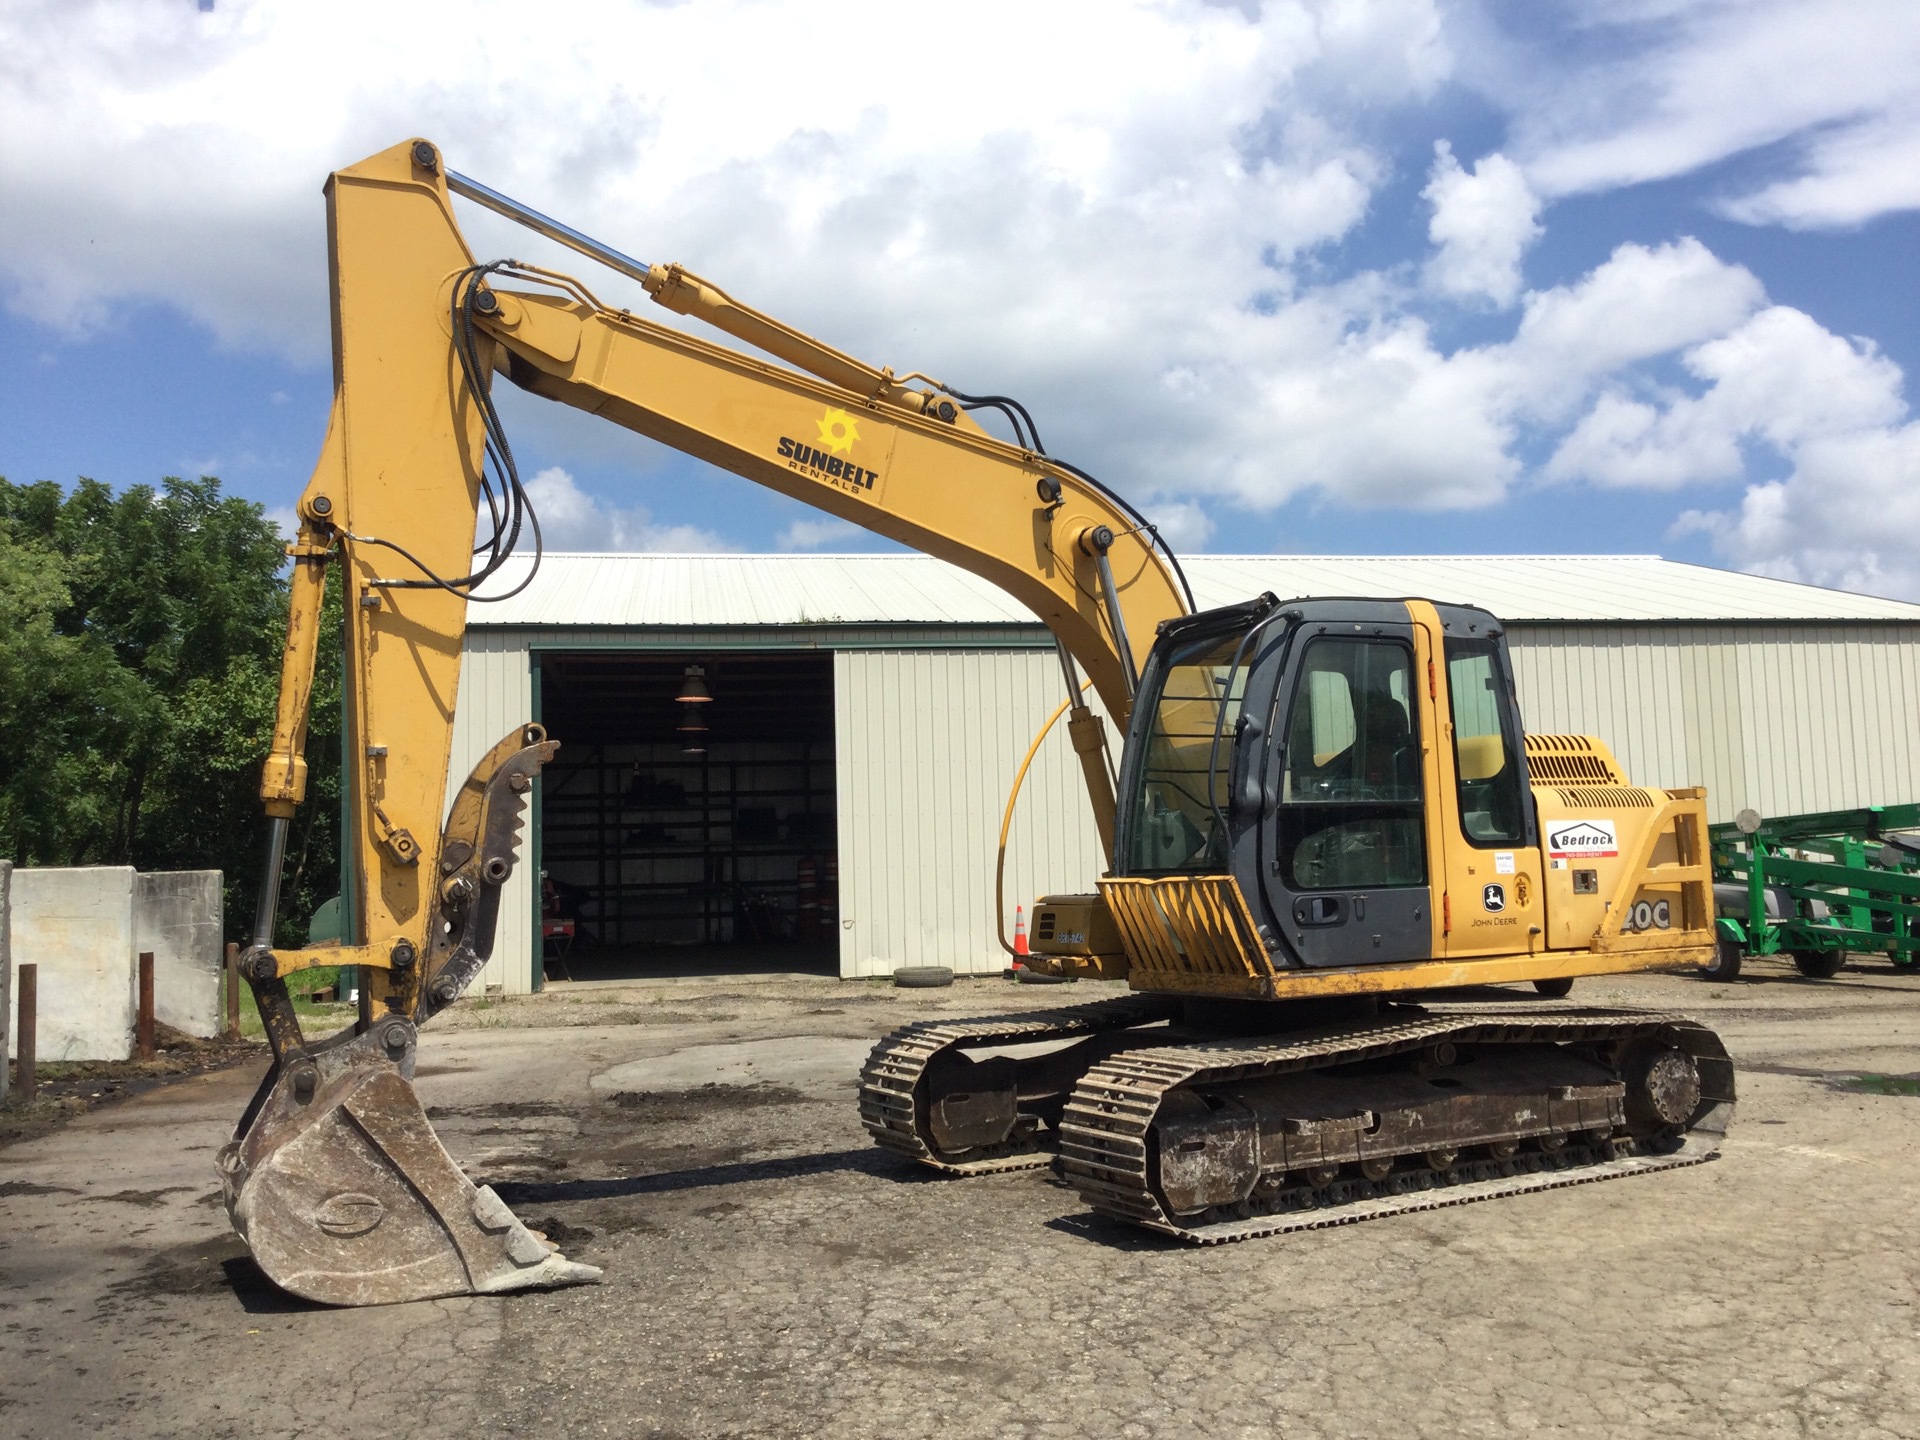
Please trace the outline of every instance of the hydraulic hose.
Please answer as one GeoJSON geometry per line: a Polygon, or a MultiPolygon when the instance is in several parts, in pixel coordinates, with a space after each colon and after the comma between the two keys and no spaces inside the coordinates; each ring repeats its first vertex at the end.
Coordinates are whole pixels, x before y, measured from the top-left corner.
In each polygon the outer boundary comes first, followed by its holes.
{"type": "MultiPolygon", "coordinates": [[[[1008,838],[1017,800],[1026,775],[1041,745],[1058,721],[1077,700],[1078,695],[1071,695],[1058,705],[1038,731],[1019,767],[1012,784],[1004,812],[998,840],[995,886],[996,934],[999,944],[1008,955],[1017,957],[1018,953],[1006,937],[1004,909],[1004,872],[1008,838]]],[[[1091,679],[1081,682],[1079,691],[1082,695],[1093,685],[1091,679]]]]}

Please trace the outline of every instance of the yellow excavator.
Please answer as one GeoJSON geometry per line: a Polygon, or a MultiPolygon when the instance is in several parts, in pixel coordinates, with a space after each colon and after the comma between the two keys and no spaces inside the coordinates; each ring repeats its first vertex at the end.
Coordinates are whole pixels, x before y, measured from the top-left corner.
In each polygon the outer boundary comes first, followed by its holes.
{"type": "Polygon", "coordinates": [[[1140,513],[1086,472],[1048,455],[1019,403],[869,366],[743,305],[680,267],[638,262],[445,167],[436,146],[414,139],[328,180],[335,397],[319,464],[301,497],[277,723],[261,786],[270,833],[254,941],[242,958],[275,1059],[220,1159],[228,1211],[264,1272],[284,1289],[325,1303],[365,1304],[588,1282],[600,1272],[567,1259],[451,1161],[411,1087],[419,1027],[457,999],[488,959],[533,780],[558,746],[534,723],[506,734],[444,805],[466,610],[533,575],[507,558],[539,533],[490,392],[494,377],[590,412],[991,580],[1032,609],[1056,637],[1070,721],[1108,866],[1093,890],[1038,901],[1031,965],[1038,973],[1126,978],[1127,996],[1030,1014],[907,1026],[878,1044],[860,1076],[860,1116],[878,1144],[953,1175],[1054,1164],[1095,1209],[1193,1242],[1216,1242],[1656,1170],[1711,1159],[1733,1111],[1733,1068],[1713,1033],[1683,1016],[1544,1003],[1439,1002],[1456,987],[1522,982],[1563,997],[1574,977],[1709,965],[1715,947],[1703,791],[1633,787],[1599,740],[1522,732],[1501,624],[1484,610],[1421,600],[1259,598],[1197,613],[1177,560],[1140,513]],[[351,933],[341,945],[281,952],[272,941],[287,824],[306,789],[303,750],[327,566],[344,581],[351,933]],[[454,220],[458,194],[639,282],[654,301],[773,357],[759,359],[602,303],[580,281],[526,262],[477,262],[454,220]],[[310,1042],[289,1003],[288,975],[320,964],[361,967],[363,1012],[342,1034],[310,1042]],[[1116,769],[1087,687],[1126,733],[1116,769]],[[996,409],[1017,438],[997,439],[974,416],[996,409]]]}

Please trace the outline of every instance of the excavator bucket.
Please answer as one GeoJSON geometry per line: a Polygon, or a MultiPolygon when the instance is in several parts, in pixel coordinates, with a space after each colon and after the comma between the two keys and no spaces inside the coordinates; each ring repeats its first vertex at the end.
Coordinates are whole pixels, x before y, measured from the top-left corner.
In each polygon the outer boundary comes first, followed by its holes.
{"type": "MultiPolygon", "coordinates": [[[[314,1045],[305,1042],[274,956],[264,938],[249,955],[256,1001],[277,1059],[218,1160],[229,1217],[268,1279],[291,1293],[323,1303],[358,1306],[594,1282],[600,1270],[566,1260],[539,1233],[528,1230],[490,1187],[476,1187],[442,1147],[412,1086],[419,1023],[453,1003],[486,964],[497,926],[500,888],[511,876],[531,780],[558,748],[537,724],[516,728],[483,757],[455,798],[438,853],[438,898],[430,919],[431,942],[414,981],[387,994],[390,1012],[314,1045]]],[[[275,818],[257,934],[269,937],[286,821],[275,818]]],[[[410,942],[405,943],[405,971],[417,963],[410,942]]]]}
{"type": "Polygon", "coordinates": [[[268,1279],[292,1294],[323,1303],[358,1306],[587,1283],[600,1279],[598,1268],[568,1261],[541,1235],[526,1228],[489,1186],[476,1187],[448,1155],[410,1084],[415,1028],[399,1016],[387,1016],[361,1036],[348,1032],[269,1074],[233,1141],[219,1155],[229,1216],[268,1279]]]}

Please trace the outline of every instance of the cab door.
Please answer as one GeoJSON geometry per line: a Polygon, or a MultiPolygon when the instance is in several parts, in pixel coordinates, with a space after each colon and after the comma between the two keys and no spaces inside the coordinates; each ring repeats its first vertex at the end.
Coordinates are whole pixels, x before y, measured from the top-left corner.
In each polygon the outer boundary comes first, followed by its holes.
{"type": "Polygon", "coordinates": [[[1412,625],[1399,623],[1305,625],[1276,698],[1267,793],[1278,798],[1263,820],[1261,879],[1269,912],[1304,965],[1316,967],[1403,963],[1430,957],[1431,931],[1422,754],[1423,730],[1412,625]]]}
{"type": "Polygon", "coordinates": [[[1441,874],[1442,951],[1449,959],[1521,955],[1544,949],[1542,866],[1519,713],[1505,649],[1496,621],[1484,612],[1456,607],[1436,607],[1437,706],[1444,734],[1438,747],[1432,834],[1444,858],[1441,874]]]}

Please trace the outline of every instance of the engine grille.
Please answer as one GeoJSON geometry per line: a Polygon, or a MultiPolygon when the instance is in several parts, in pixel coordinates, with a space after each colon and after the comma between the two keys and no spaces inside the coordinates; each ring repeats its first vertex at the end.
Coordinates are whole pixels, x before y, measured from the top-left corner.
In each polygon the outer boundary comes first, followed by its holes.
{"type": "Polygon", "coordinates": [[[1591,737],[1572,735],[1529,735],[1525,737],[1528,772],[1533,784],[1624,786],[1627,779],[1605,747],[1591,737]]]}
{"type": "Polygon", "coordinates": [[[1570,807],[1603,809],[1654,808],[1656,803],[1653,793],[1643,788],[1607,786],[1603,787],[1558,787],[1555,792],[1563,802],[1570,807]]]}

